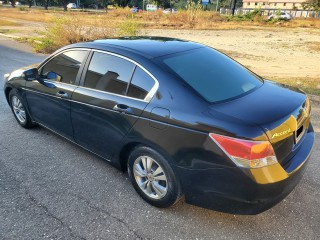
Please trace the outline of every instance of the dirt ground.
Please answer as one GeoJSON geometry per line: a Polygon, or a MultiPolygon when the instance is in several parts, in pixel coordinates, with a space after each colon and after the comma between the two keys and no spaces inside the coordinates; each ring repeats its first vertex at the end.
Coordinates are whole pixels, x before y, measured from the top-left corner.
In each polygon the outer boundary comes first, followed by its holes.
{"type": "MultiPolygon", "coordinates": [[[[320,90],[320,29],[300,28],[251,27],[250,29],[227,30],[166,30],[162,29],[150,30],[142,30],[142,35],[171,37],[195,41],[208,45],[221,51],[229,55],[261,76],[268,78],[287,79],[285,78],[296,79],[297,84],[304,79],[313,79],[318,83],[314,86],[320,90]]],[[[0,19],[8,20],[17,22],[18,26],[0,26],[0,31],[6,29],[10,31],[4,34],[24,37],[36,36],[46,29],[43,23],[20,20],[9,19],[0,16],[0,19]]]]}
{"type": "Polygon", "coordinates": [[[257,27],[256,29],[244,30],[198,30],[152,30],[146,31],[148,35],[166,36],[195,41],[208,45],[221,51],[229,55],[258,74],[265,77],[275,77],[284,78],[288,77],[301,78],[313,78],[320,79],[320,29],[312,29],[296,28],[294,29],[257,27]]]}

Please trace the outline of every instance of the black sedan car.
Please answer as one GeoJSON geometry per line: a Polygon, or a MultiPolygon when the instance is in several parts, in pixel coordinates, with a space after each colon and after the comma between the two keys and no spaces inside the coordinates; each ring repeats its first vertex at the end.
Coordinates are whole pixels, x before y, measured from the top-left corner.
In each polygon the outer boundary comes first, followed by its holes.
{"type": "Polygon", "coordinates": [[[253,214],[261,212],[273,206],[290,193],[300,180],[314,143],[314,133],[310,120],[311,105],[308,97],[302,92],[296,89],[263,79],[220,52],[200,44],[176,39],[153,37],[136,37],[93,41],[69,45],[57,51],[35,68],[17,70],[5,76],[4,93],[16,119],[22,127],[30,128],[36,125],[41,125],[105,159],[118,168],[128,171],[133,186],[144,200],[157,207],[167,207],[175,203],[184,195],[186,202],[221,211],[236,213],[253,214]]]}

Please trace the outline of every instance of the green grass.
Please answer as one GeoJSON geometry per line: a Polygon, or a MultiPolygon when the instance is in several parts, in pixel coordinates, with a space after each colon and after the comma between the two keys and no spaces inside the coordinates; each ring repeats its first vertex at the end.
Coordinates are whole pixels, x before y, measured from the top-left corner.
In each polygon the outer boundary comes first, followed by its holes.
{"type": "Polygon", "coordinates": [[[0,29],[0,33],[5,34],[16,33],[17,31],[16,30],[6,29],[0,29]]]}

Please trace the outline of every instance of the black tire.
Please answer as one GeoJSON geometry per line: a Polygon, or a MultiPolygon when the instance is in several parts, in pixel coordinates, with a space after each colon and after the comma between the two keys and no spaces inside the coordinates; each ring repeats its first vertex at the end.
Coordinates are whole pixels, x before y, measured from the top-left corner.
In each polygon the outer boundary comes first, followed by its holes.
{"type": "Polygon", "coordinates": [[[9,94],[9,98],[10,106],[14,116],[19,124],[20,125],[25,128],[31,128],[35,126],[35,125],[32,121],[25,106],[22,101],[20,96],[16,90],[14,89],[15,90],[11,90],[9,94]],[[17,98],[20,101],[21,105],[24,110],[25,115],[25,119],[24,120],[20,119],[22,118],[17,116],[20,115],[16,113],[14,103],[17,98]]]}
{"type": "MultiPolygon", "coordinates": [[[[130,179],[135,189],[138,193],[145,201],[154,206],[161,208],[165,208],[170,206],[178,202],[181,196],[181,189],[179,181],[174,173],[172,168],[163,156],[156,151],[149,147],[143,146],[138,146],[130,153],[127,165],[130,179]],[[150,197],[138,184],[139,179],[147,179],[148,177],[142,178],[144,177],[135,176],[136,172],[134,172],[134,165],[137,164],[142,157],[147,157],[153,160],[150,172],[155,171],[159,166],[163,172],[159,175],[155,175],[154,180],[147,180],[151,186],[151,190],[156,194],[156,188],[152,186],[156,183],[158,187],[159,183],[166,186],[166,192],[163,196],[157,195],[150,197]],[[156,178],[165,175],[166,181],[157,181],[156,178]],[[157,196],[160,198],[155,198],[157,196]]],[[[142,167],[142,161],[140,165],[142,167]]]]}

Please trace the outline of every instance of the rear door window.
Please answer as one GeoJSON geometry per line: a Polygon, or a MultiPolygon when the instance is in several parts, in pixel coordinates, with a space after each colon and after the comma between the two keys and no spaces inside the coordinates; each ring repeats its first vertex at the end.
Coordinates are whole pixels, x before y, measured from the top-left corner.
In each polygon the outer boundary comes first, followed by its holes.
{"type": "Polygon", "coordinates": [[[137,66],[135,70],[134,74],[132,78],[131,83],[128,90],[128,96],[140,99],[144,99],[155,84],[155,80],[141,68],[137,66]]]}
{"type": "Polygon", "coordinates": [[[126,95],[127,88],[133,72],[135,65],[131,62],[125,59],[119,57],[104,53],[94,52],[85,77],[84,87],[90,88],[111,93],[122,95],[126,95]]]}

